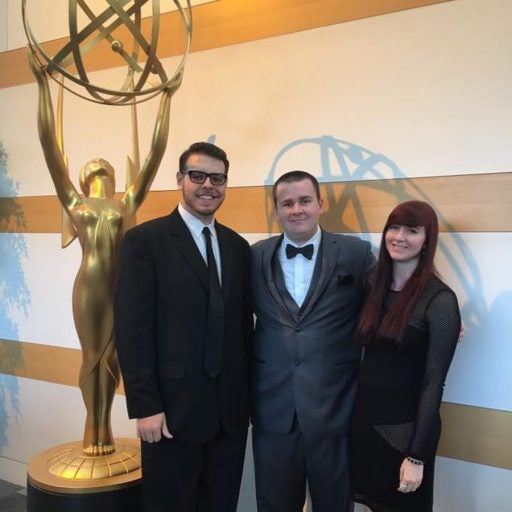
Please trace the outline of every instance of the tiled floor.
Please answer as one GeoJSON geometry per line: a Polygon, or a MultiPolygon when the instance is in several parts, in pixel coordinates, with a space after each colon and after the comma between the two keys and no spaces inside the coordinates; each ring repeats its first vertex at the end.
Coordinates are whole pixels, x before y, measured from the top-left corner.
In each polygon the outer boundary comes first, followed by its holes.
{"type": "Polygon", "coordinates": [[[26,512],[26,489],[2,480],[0,480],[0,512],[26,512]]]}

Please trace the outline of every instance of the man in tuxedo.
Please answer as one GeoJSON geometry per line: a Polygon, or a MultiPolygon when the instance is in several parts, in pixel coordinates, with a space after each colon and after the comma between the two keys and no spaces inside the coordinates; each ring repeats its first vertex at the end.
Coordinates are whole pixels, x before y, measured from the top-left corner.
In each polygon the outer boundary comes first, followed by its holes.
{"type": "Polygon", "coordinates": [[[129,417],[137,419],[137,429],[141,444],[145,512],[235,512],[243,467],[249,414],[248,367],[251,348],[253,322],[250,300],[250,250],[246,241],[233,231],[214,220],[214,214],[224,201],[229,163],[224,151],[213,144],[201,142],[193,144],[181,155],[177,180],[181,195],[180,204],[170,215],[149,221],[128,231],[123,241],[119,265],[115,305],[115,325],[118,353],[124,381],[129,417]]]}
{"type": "Polygon", "coordinates": [[[300,512],[304,507],[307,481],[314,512],[345,512],[351,509],[348,477],[350,424],[356,385],[356,374],[361,355],[354,338],[368,272],[376,263],[369,244],[356,237],[328,233],[320,228],[319,219],[324,209],[317,179],[303,171],[292,171],[281,176],[273,186],[274,207],[284,234],[256,243],[252,249],[253,304],[257,316],[252,365],[252,401],[253,442],[258,512],[300,512]]]}

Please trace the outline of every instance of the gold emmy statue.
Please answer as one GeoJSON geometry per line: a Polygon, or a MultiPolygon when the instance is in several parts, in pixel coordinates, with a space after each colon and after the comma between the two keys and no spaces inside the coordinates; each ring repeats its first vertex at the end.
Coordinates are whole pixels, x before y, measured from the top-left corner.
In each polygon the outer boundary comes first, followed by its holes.
{"type": "Polygon", "coordinates": [[[82,351],[79,384],[86,410],[86,417],[83,442],[67,444],[48,450],[34,459],[29,466],[29,481],[38,487],[52,491],[69,489],[95,489],[122,483],[128,473],[133,472],[140,478],[140,454],[137,440],[114,439],[109,421],[115,391],[119,383],[119,368],[115,346],[113,323],[113,302],[118,254],[124,233],[136,223],[136,212],[146,197],[164,154],[169,132],[170,99],[180,86],[191,37],[191,6],[188,0],[186,12],[179,1],[174,1],[183,22],[186,41],[183,58],[170,79],[157,55],[159,24],[159,1],[152,0],[152,32],[148,42],[143,35],[141,9],[146,0],[106,0],[107,7],[96,15],[84,0],[68,0],[70,41],[51,58],[36,41],[28,22],[27,0],[22,0],[23,21],[28,40],[28,61],[39,88],[38,119],[39,136],[45,159],[59,199],[65,212],[63,228],[63,247],[78,237],[82,251],[81,263],[74,283],[72,299],[74,321],[82,351]],[[136,134],[136,103],[161,94],[161,99],[149,152],[143,164],[139,167],[138,142],[134,134],[132,159],[128,159],[126,191],[121,198],[115,197],[115,172],[111,164],[102,158],[96,158],[86,163],[80,171],[79,180],[82,196],[69,178],[67,158],[64,153],[62,131],[62,97],[63,87],[86,100],[109,105],[131,105],[134,130],[136,134]],[[122,86],[117,90],[90,83],[82,57],[105,43],[127,69],[122,86]],[[59,81],[59,98],[56,123],[48,80],[48,76],[59,81]],[[79,6],[90,22],[79,30],[77,24],[77,10],[79,6]],[[67,70],[71,66],[77,71],[76,76],[67,70]],[[61,480],[73,481],[71,485],[63,485],[61,480]],[[131,44],[131,53],[124,49],[131,44]]]}

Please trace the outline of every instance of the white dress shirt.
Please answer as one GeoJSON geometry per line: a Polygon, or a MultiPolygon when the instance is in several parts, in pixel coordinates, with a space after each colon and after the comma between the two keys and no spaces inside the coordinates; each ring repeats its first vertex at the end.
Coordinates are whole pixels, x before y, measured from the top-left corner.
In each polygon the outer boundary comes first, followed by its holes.
{"type": "Polygon", "coordinates": [[[303,244],[298,245],[289,240],[285,234],[278,252],[279,260],[283,273],[285,284],[288,291],[299,307],[301,306],[308,292],[313,274],[317,257],[321,239],[321,230],[319,226],[313,237],[303,244]],[[314,250],[312,259],[310,261],[301,254],[297,254],[294,258],[288,259],[285,250],[287,243],[296,247],[302,247],[309,244],[313,245],[314,250]]]}
{"type": "Polygon", "coordinates": [[[204,226],[209,228],[211,234],[212,248],[216,262],[218,276],[220,284],[222,285],[222,278],[220,252],[217,234],[215,228],[215,222],[213,221],[208,225],[206,225],[200,220],[185,209],[180,202],[178,206],[178,211],[190,232],[206,264],[207,263],[206,242],[203,233],[204,226]]]}

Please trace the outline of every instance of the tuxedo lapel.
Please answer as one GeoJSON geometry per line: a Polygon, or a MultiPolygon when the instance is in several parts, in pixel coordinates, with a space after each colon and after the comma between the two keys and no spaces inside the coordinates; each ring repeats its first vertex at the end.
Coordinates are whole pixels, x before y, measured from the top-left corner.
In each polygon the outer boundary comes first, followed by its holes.
{"type": "MultiPolygon", "coordinates": [[[[286,300],[279,291],[278,287],[277,287],[273,270],[273,259],[274,257],[278,259],[277,252],[283,240],[283,235],[273,238],[267,245],[263,251],[261,265],[262,263],[262,274],[264,278],[265,284],[275,303],[284,314],[293,322],[293,316],[290,312],[286,304],[286,300]]],[[[279,260],[275,263],[280,266],[279,260]]]]}
{"type": "Polygon", "coordinates": [[[170,226],[169,225],[170,242],[181,255],[184,261],[189,265],[206,289],[209,289],[208,280],[208,273],[207,266],[188,228],[184,222],[176,208],[169,216],[170,226]]]}

